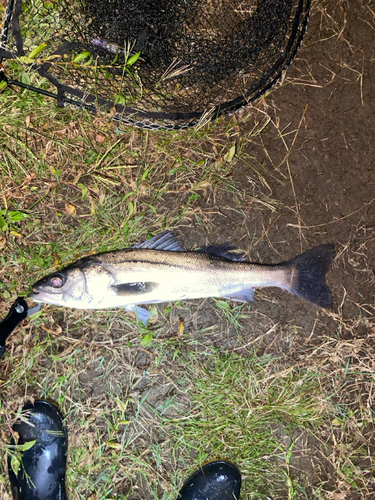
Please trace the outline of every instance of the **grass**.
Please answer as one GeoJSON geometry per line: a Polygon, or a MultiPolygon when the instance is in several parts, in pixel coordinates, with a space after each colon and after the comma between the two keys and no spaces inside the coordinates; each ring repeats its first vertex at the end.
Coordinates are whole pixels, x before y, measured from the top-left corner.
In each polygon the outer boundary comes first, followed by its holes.
{"type": "MultiPolygon", "coordinates": [[[[49,131],[51,121],[58,120],[50,102],[42,103],[38,119],[38,131],[33,124],[32,109],[38,100],[31,93],[18,95],[11,89],[2,94],[13,115],[18,108],[20,114],[13,117],[3,110],[4,127],[7,134],[3,136],[3,173],[2,188],[4,208],[9,212],[16,210],[27,217],[27,234],[22,233],[22,223],[9,226],[9,242],[18,253],[14,265],[34,281],[35,272],[41,269],[48,270],[86,254],[128,246],[140,236],[178,225],[192,211],[203,190],[213,190],[221,177],[226,175],[229,166],[222,156],[222,150],[215,154],[208,150],[202,160],[200,148],[185,160],[182,155],[194,138],[194,134],[175,135],[173,143],[167,135],[155,144],[150,144],[148,132],[131,131],[130,137],[118,136],[112,142],[108,133],[93,134],[90,129],[97,127],[99,122],[89,115],[82,119],[82,113],[65,110],[59,112],[59,122],[52,139],[49,131]],[[14,125],[25,114],[28,123],[14,125]],[[171,198],[178,201],[171,211],[171,198]],[[8,145],[11,140],[15,150],[9,151],[8,145]],[[44,220],[48,220],[48,227],[41,229],[44,220]],[[32,182],[31,186],[26,195],[25,186],[32,182]],[[139,136],[137,148],[131,146],[139,136]],[[29,145],[31,136],[35,152],[29,145]],[[6,131],[13,125],[12,133],[6,131]],[[17,244],[22,238],[22,246],[17,244]]],[[[11,294],[18,282],[11,266],[7,273],[14,278],[6,287],[11,294]]]]}
{"type": "MultiPolygon", "coordinates": [[[[294,370],[282,377],[277,376],[278,360],[249,353],[249,358],[225,354],[192,340],[189,349],[175,343],[153,345],[145,351],[132,331],[117,346],[105,341],[88,342],[58,337],[52,340],[50,335],[34,340],[34,345],[28,349],[27,357],[8,356],[5,364],[12,363],[11,372],[2,385],[3,391],[14,391],[14,385],[26,385],[28,394],[38,393],[40,397],[51,398],[58,402],[66,415],[70,441],[68,485],[75,498],[88,498],[95,490],[96,498],[124,498],[131,485],[142,486],[157,497],[159,490],[164,498],[175,498],[185,476],[200,464],[216,457],[223,457],[233,461],[240,467],[245,481],[243,498],[266,498],[289,477],[287,462],[288,450],[293,447],[293,434],[313,427],[313,422],[321,420],[321,413],[316,404],[319,386],[315,375],[294,370]],[[139,365],[129,357],[136,352],[142,358],[139,365]],[[127,348],[127,337],[132,346],[127,348]]],[[[6,404],[1,415],[3,434],[11,421],[6,404]]]]}
{"type": "MultiPolygon", "coordinates": [[[[187,301],[153,307],[153,320],[146,328],[124,311],[80,311],[44,306],[40,314],[24,322],[11,336],[1,364],[0,451],[0,497],[10,499],[6,460],[10,426],[28,398],[51,398],[57,401],[66,417],[69,434],[68,490],[70,499],[174,500],[185,479],[197,466],[213,458],[228,458],[240,467],[244,481],[241,499],[333,499],[370,498],[374,488],[373,433],[374,324],[370,316],[371,304],[351,302],[353,314],[345,317],[340,305],[336,314],[307,309],[302,323],[293,322],[301,303],[292,297],[257,291],[260,305],[236,305],[223,300],[187,301]]],[[[287,126],[276,119],[267,99],[239,114],[189,131],[156,133],[129,128],[120,133],[106,117],[72,109],[57,109],[53,102],[17,88],[7,88],[0,95],[0,176],[1,318],[18,294],[26,294],[37,279],[87,254],[126,247],[166,228],[176,228],[187,248],[229,240],[250,252],[254,259],[275,261],[291,254],[278,225],[282,219],[293,237],[299,234],[302,209],[293,186],[293,151],[297,148],[303,120],[287,126]],[[291,190],[290,204],[284,207],[271,184],[291,190]],[[276,160],[266,148],[267,133],[280,145],[276,160]]],[[[39,84],[38,78],[14,62],[6,66],[12,77],[39,84]]],[[[351,252],[349,262],[370,276],[370,262],[351,252]]],[[[368,227],[361,241],[371,242],[373,237],[368,227]]],[[[340,249],[340,264],[347,249],[340,249]]]]}
{"type": "MultiPolygon", "coordinates": [[[[61,332],[55,325],[39,328],[39,335],[31,337],[25,327],[14,333],[14,349],[4,357],[2,392],[13,396],[3,401],[1,416],[2,453],[5,458],[8,429],[27,394],[56,400],[65,414],[69,432],[69,456],[68,485],[72,498],[126,498],[137,491],[142,498],[174,499],[186,476],[205,461],[219,457],[231,460],[240,467],[244,481],[242,498],[300,498],[304,491],[309,491],[310,482],[297,457],[306,455],[309,445],[320,443],[327,461],[331,460],[345,487],[365,491],[372,476],[371,456],[367,456],[366,445],[372,431],[372,410],[363,398],[358,409],[355,394],[368,394],[373,374],[359,372],[358,363],[363,364],[363,359],[355,359],[354,353],[370,347],[367,343],[349,345],[345,342],[328,340],[319,349],[295,353],[295,362],[286,367],[284,357],[248,351],[247,356],[224,352],[190,334],[176,340],[155,338],[145,349],[136,330],[124,314],[115,318],[111,312],[89,314],[83,312],[78,315],[70,314],[69,333],[61,332]],[[361,457],[369,463],[364,471],[357,464],[361,457]],[[348,367],[347,355],[352,361],[348,367]]],[[[318,487],[310,498],[321,498],[318,487]]],[[[58,314],[53,314],[57,324],[61,324],[58,314]]]]}
{"type": "Polygon", "coordinates": [[[291,371],[285,376],[278,377],[277,371],[278,360],[269,356],[258,356],[252,352],[247,359],[237,355],[225,355],[212,351],[201,371],[193,364],[192,378],[194,385],[191,410],[188,417],[182,417],[177,428],[171,430],[171,434],[179,438],[180,449],[196,453],[200,463],[216,457],[225,457],[239,466],[245,480],[245,498],[261,498],[274,497],[285,482],[286,477],[292,483],[288,468],[288,455],[293,446],[293,434],[310,429],[320,421],[322,416],[317,405],[319,388],[315,374],[304,373],[300,370],[291,371]]]}

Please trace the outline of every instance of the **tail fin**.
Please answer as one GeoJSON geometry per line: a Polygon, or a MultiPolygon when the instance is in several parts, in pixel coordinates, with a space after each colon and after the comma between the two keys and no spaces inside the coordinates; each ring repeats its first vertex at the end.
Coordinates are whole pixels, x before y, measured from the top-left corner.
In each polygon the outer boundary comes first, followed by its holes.
{"type": "Polygon", "coordinates": [[[335,256],[335,251],[334,244],[325,244],[314,248],[285,263],[290,266],[295,266],[297,272],[292,286],[289,291],[309,302],[324,308],[331,308],[333,304],[332,296],[325,281],[325,276],[335,256]]]}

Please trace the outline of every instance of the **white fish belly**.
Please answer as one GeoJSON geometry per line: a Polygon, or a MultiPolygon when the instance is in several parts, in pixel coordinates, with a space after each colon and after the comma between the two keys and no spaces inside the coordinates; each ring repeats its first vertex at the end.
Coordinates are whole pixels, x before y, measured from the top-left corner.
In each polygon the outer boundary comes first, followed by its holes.
{"type": "Polygon", "coordinates": [[[90,296],[95,297],[101,297],[98,301],[94,299],[88,308],[124,307],[135,304],[142,304],[211,297],[223,297],[234,294],[242,290],[265,286],[281,286],[281,279],[285,274],[278,276],[276,269],[272,271],[265,269],[263,273],[254,272],[250,269],[240,272],[235,269],[222,272],[206,270],[202,271],[195,269],[186,269],[167,267],[163,269],[150,268],[146,271],[126,271],[126,282],[123,273],[116,275],[116,284],[121,285],[125,283],[150,283],[152,289],[148,291],[135,293],[117,292],[115,287],[111,287],[104,293],[102,288],[95,286],[96,290],[90,289],[90,296]]]}

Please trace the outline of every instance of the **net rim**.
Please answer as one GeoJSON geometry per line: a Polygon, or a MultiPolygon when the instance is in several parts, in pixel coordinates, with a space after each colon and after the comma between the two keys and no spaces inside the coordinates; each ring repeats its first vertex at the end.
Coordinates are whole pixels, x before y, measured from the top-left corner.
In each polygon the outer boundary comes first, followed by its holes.
{"type": "MultiPolygon", "coordinates": [[[[87,109],[92,112],[115,109],[116,113],[112,118],[117,122],[136,127],[152,130],[162,129],[167,130],[179,130],[196,126],[203,119],[214,120],[223,115],[232,113],[260,98],[275,85],[294,59],[300,47],[306,33],[312,0],[300,0],[294,15],[290,37],[287,44],[278,60],[274,65],[277,69],[273,68],[263,75],[260,81],[256,83],[256,88],[251,88],[243,94],[209,109],[205,109],[197,111],[184,112],[148,111],[124,105],[116,104],[112,100],[99,99],[76,88],[62,83],[48,71],[48,65],[41,65],[34,64],[30,66],[57,88],[57,94],[43,92],[37,87],[29,86],[15,80],[7,80],[12,85],[18,85],[33,91],[46,94],[56,99],[58,106],[62,107],[67,105],[71,105],[87,109]]],[[[4,18],[0,51],[0,59],[10,58],[10,52],[6,50],[8,32],[11,26],[16,43],[18,55],[12,53],[12,57],[22,55],[23,47],[20,29],[19,16],[22,9],[22,0],[8,0],[5,11],[7,15],[4,18]],[[9,15],[10,10],[13,14],[9,15]]]]}

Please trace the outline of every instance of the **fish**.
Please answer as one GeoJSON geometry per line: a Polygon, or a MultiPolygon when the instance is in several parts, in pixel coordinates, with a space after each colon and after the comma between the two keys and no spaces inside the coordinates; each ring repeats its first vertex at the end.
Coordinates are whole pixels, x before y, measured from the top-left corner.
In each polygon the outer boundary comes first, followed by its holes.
{"type": "Polygon", "coordinates": [[[135,312],[138,320],[146,325],[151,313],[140,305],[151,304],[181,300],[214,297],[246,303],[252,302],[255,289],[261,287],[279,287],[305,300],[323,308],[332,308],[333,298],[325,280],[326,274],[335,256],[335,244],[328,243],[313,248],[290,260],[276,264],[258,264],[246,261],[243,253],[236,252],[230,244],[206,246],[194,251],[186,251],[175,236],[169,231],[164,231],[150,239],[126,249],[92,255],[79,260],[35,283],[29,296],[36,302],[81,309],[98,309],[122,307],[129,311],[135,312]]]}
{"type": "MultiPolygon", "coordinates": [[[[135,56],[137,53],[133,51],[129,51],[129,53],[122,47],[114,42],[110,42],[94,37],[91,41],[92,44],[102,48],[114,54],[121,54],[130,57],[135,56]]],[[[143,57],[139,55],[137,61],[144,64],[146,63],[146,61],[143,57]]]]}

